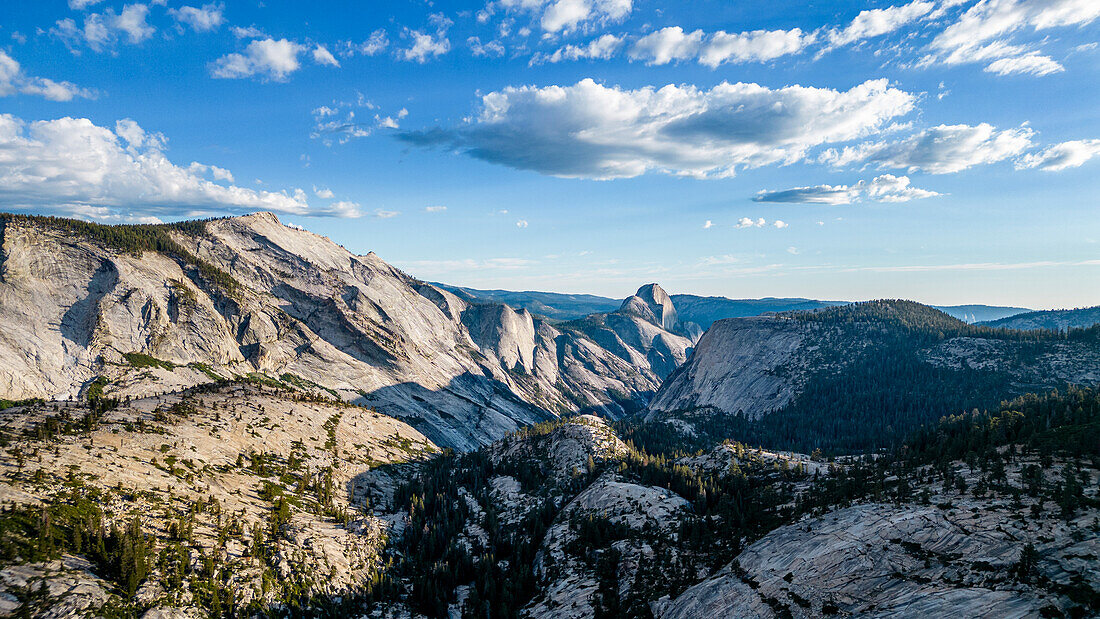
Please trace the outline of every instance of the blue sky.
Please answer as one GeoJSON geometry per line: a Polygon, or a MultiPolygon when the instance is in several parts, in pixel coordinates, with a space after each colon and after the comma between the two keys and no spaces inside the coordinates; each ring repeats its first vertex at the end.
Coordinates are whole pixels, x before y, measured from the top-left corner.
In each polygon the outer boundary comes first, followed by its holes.
{"type": "Polygon", "coordinates": [[[1100,4],[1093,0],[914,0],[910,2],[655,2],[647,0],[496,0],[489,2],[222,2],[73,0],[37,3],[9,2],[0,7],[0,202],[5,210],[67,215],[107,222],[165,221],[272,209],[288,222],[329,236],[357,253],[374,252],[420,278],[476,287],[547,290],[624,296],[650,280],[676,292],[744,297],[797,296],[836,299],[902,297],[940,304],[981,302],[1047,308],[1100,304],[1100,4]]]}

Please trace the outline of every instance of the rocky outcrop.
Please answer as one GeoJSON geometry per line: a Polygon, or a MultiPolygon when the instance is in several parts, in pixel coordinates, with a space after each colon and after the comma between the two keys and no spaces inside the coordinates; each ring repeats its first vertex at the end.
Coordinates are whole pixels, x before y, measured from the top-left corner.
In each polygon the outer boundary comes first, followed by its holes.
{"type": "Polygon", "coordinates": [[[278,380],[287,375],[409,421],[440,445],[469,450],[523,426],[569,413],[598,412],[614,417],[644,407],[664,376],[685,359],[690,345],[665,294],[656,286],[645,287],[637,309],[644,317],[620,311],[607,315],[612,327],[593,329],[564,328],[501,304],[474,304],[402,273],[372,254],[357,257],[325,237],[284,225],[270,212],[206,222],[204,231],[172,226],[161,229],[187,254],[127,251],[68,228],[34,220],[11,219],[4,222],[0,292],[0,398],[79,398],[92,382],[103,376],[105,392],[131,397],[167,392],[222,378],[259,374],[278,380]]]}
{"type": "MultiPolygon", "coordinates": [[[[795,617],[822,617],[831,615],[889,617],[951,616],[980,617],[1031,617],[1060,607],[1060,599],[1046,590],[1007,578],[1027,541],[1035,542],[1043,558],[1038,569],[1048,578],[1067,583],[1088,572],[1089,560],[1100,547],[1094,532],[1078,542],[1056,520],[1020,521],[1004,510],[981,511],[932,507],[863,504],[776,529],[744,550],[736,560],[715,576],[692,587],[673,600],[663,600],[654,604],[655,615],[663,619],[712,616],[779,617],[784,611],[795,617]]],[[[1093,575],[1089,584],[1095,588],[1098,579],[1093,575]]]]}
{"type": "Polygon", "coordinates": [[[731,413],[742,412],[750,416],[757,417],[782,407],[794,396],[799,385],[788,376],[781,375],[780,369],[798,361],[797,356],[806,336],[795,321],[773,317],[728,318],[716,322],[700,341],[691,360],[671,375],[650,404],[649,419],[656,419],[661,413],[699,408],[712,408],[731,413]]]}
{"type": "MultiPolygon", "coordinates": [[[[668,377],[649,405],[646,421],[664,420],[676,412],[739,414],[755,421],[790,404],[812,379],[819,379],[818,386],[828,381],[831,389],[848,390],[854,387],[843,380],[871,380],[866,377],[845,379],[842,371],[858,361],[874,360],[864,371],[872,375],[886,377],[899,357],[911,365],[963,373],[978,371],[998,398],[1064,387],[1066,383],[1086,385],[1100,381],[1100,347],[1094,337],[1042,338],[1033,341],[994,333],[952,319],[928,307],[905,301],[878,301],[822,310],[829,312],[783,314],[719,320],[701,337],[691,358],[668,377]]],[[[936,390],[935,384],[921,384],[920,389],[936,390]]],[[[972,403],[960,399],[958,411],[972,403]]],[[[971,376],[965,379],[975,385],[981,381],[971,376]]]]}
{"type": "MultiPolygon", "coordinates": [[[[363,407],[305,397],[300,393],[254,385],[233,385],[134,400],[108,412],[91,430],[61,434],[46,443],[32,438],[47,419],[83,419],[88,410],[79,404],[55,403],[10,408],[0,412],[10,446],[0,459],[0,505],[10,506],[69,505],[68,509],[90,509],[76,500],[89,497],[102,510],[104,531],[136,521],[159,546],[178,544],[173,552],[186,558],[187,571],[211,570],[209,560],[226,579],[225,594],[242,606],[271,604],[277,599],[335,596],[363,589],[380,567],[391,523],[370,514],[363,496],[354,491],[370,469],[392,463],[420,461],[438,452],[437,447],[408,425],[363,407]],[[10,454],[40,450],[41,457],[23,460],[10,454]],[[283,521],[273,525],[273,512],[284,509],[283,521]]],[[[59,611],[32,615],[46,617],[93,615],[106,604],[120,602],[117,584],[103,582],[103,567],[79,557],[63,556],[60,561],[8,565],[0,570],[0,614],[10,609],[11,593],[46,586],[42,607],[59,611]]],[[[155,610],[151,616],[206,616],[185,585],[170,586],[171,576],[151,557],[152,574],[130,603],[155,610]]]]}

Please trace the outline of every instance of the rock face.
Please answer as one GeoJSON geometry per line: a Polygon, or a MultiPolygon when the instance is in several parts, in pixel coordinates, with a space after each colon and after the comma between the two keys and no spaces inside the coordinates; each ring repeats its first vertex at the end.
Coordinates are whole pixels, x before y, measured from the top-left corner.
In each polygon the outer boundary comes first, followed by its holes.
{"type": "Polygon", "coordinates": [[[640,288],[636,294],[624,300],[618,310],[604,314],[594,314],[579,320],[563,324],[562,329],[586,336],[620,358],[648,371],[660,380],[685,362],[703,332],[696,324],[680,322],[670,296],[656,284],[649,284],[640,288]]]}
{"type": "Polygon", "coordinates": [[[77,398],[100,376],[108,393],[136,396],[167,392],[216,379],[252,374],[309,383],[407,420],[440,445],[470,450],[527,424],[578,411],[598,411],[613,417],[644,406],[665,375],[685,360],[691,344],[665,293],[654,285],[607,317],[608,326],[564,329],[502,304],[472,304],[451,293],[409,277],[372,254],[356,256],[324,237],[282,225],[272,213],[209,221],[202,233],[167,227],[168,235],[194,259],[154,251],[128,252],[63,228],[25,219],[3,220],[0,292],[0,398],[77,398]]]}
{"type": "MultiPolygon", "coordinates": [[[[654,604],[655,615],[662,619],[681,619],[712,616],[749,617],[780,617],[784,611],[795,617],[854,616],[893,617],[957,616],[962,617],[1021,617],[1049,616],[1064,603],[1054,591],[1075,581],[1096,588],[1100,579],[1091,567],[1100,547],[1096,533],[1071,535],[1067,525],[1054,518],[1024,518],[1022,514],[997,503],[964,499],[957,508],[862,504],[776,529],[745,549],[736,560],[713,577],[695,585],[673,600],[662,600],[654,604]],[[1038,568],[1044,588],[1007,579],[1027,542],[1034,542],[1041,558],[1038,568]]],[[[1088,525],[1083,517],[1074,526],[1088,525]]]]}
{"type": "MultiPolygon", "coordinates": [[[[380,566],[390,524],[362,510],[362,499],[354,491],[365,471],[390,463],[421,460],[439,451],[428,439],[406,424],[366,408],[259,385],[230,385],[134,400],[106,413],[93,430],[81,434],[62,434],[47,443],[20,437],[0,459],[0,505],[39,505],[52,501],[71,504],[79,497],[95,498],[107,530],[134,520],[159,543],[186,542],[187,571],[202,569],[203,556],[214,560],[222,574],[231,575],[226,587],[240,604],[268,604],[280,597],[332,596],[361,590],[380,566]],[[272,531],[271,518],[282,497],[291,497],[283,522],[272,531]],[[40,457],[23,461],[10,455],[44,446],[40,457]],[[263,556],[254,549],[266,544],[263,556]]],[[[60,561],[11,565],[0,570],[0,614],[6,597],[21,587],[46,583],[49,593],[43,606],[57,610],[34,616],[67,617],[88,614],[117,598],[118,589],[95,576],[103,571],[82,558],[63,556],[60,561]]],[[[184,586],[168,587],[169,575],[159,570],[135,596],[140,606],[156,611],[151,616],[203,616],[184,586]]],[[[47,418],[80,419],[87,410],[79,404],[55,403],[0,410],[4,429],[16,436],[32,437],[47,418]]]]}
{"type": "MultiPolygon", "coordinates": [[[[1095,337],[1048,338],[1029,343],[1025,337],[1003,337],[953,319],[925,306],[909,302],[880,301],[826,309],[828,319],[814,318],[823,314],[812,312],[725,319],[715,322],[699,341],[691,358],[668,377],[649,405],[647,421],[665,419],[672,413],[689,411],[743,414],[754,421],[785,407],[803,391],[809,379],[838,380],[839,390],[848,387],[838,375],[857,361],[876,360],[866,372],[884,375],[902,358],[912,366],[938,371],[965,373],[971,383],[979,382],[971,373],[984,372],[982,379],[998,385],[997,397],[1050,390],[1069,383],[1083,385],[1100,381],[1100,346],[1095,337]]],[[[943,374],[924,381],[944,380],[943,374]]]]}
{"type": "Polygon", "coordinates": [[[806,335],[793,320],[773,317],[748,317],[722,320],[716,323],[699,342],[691,361],[672,374],[650,404],[649,418],[654,418],[663,412],[709,407],[732,413],[740,411],[756,416],[781,408],[795,395],[798,385],[780,375],[777,370],[795,361],[806,335]]]}

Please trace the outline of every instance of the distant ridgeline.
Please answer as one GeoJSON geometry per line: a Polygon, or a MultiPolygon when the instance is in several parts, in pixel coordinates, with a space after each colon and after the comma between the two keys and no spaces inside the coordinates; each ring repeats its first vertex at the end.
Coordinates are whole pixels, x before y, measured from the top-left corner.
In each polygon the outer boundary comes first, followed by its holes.
{"type": "Polygon", "coordinates": [[[909,301],[883,300],[754,319],[733,319],[717,322],[698,344],[695,355],[666,381],[654,399],[647,419],[650,423],[634,430],[638,440],[652,448],[684,441],[690,448],[730,437],[750,444],[808,452],[817,449],[832,453],[874,450],[891,446],[924,425],[971,410],[996,410],[1003,401],[1030,392],[1045,392],[1071,384],[1086,385],[1100,381],[1100,324],[1087,328],[1016,330],[967,324],[930,307],[909,301]],[[767,362],[764,352],[741,362],[729,361],[735,349],[761,345],[782,338],[796,342],[767,362]]]}

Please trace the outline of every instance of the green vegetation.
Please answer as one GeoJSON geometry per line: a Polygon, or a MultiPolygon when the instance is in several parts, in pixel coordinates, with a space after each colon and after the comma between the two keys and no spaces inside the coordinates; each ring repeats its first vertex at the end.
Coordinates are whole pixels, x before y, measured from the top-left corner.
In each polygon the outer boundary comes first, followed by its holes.
{"type": "MultiPolygon", "coordinates": [[[[414,609],[429,616],[444,616],[455,586],[473,583],[465,608],[469,617],[517,617],[537,592],[535,574],[530,570],[544,535],[561,511],[561,507],[604,473],[613,469],[624,481],[670,489],[693,504],[670,531],[647,527],[640,531],[612,523],[595,514],[573,514],[567,521],[577,536],[565,550],[600,575],[599,616],[648,616],[644,600],[620,600],[610,577],[617,573],[620,557],[606,549],[616,540],[650,544],[656,554],[639,573],[637,585],[651,600],[666,594],[675,595],[694,583],[698,570],[718,568],[740,549],[744,537],[754,538],[788,520],[791,509],[777,507],[794,501],[788,484],[803,475],[796,471],[777,471],[771,464],[746,462],[744,470],[731,475],[696,471],[664,457],[633,449],[621,459],[593,462],[563,480],[551,467],[542,438],[569,423],[585,423],[580,420],[560,420],[523,428],[512,440],[525,440],[529,455],[494,462],[485,450],[461,455],[448,451],[425,465],[416,480],[397,489],[394,503],[408,507],[410,523],[396,548],[399,560],[390,576],[409,581],[412,587],[407,599],[414,609]],[[517,522],[505,526],[490,493],[489,480],[500,475],[512,476],[533,500],[517,522]],[[488,542],[468,547],[458,539],[473,515],[464,496],[474,496],[486,512],[474,520],[487,534],[488,542]]],[[[376,596],[394,595],[393,586],[376,591],[376,596]]],[[[747,462],[752,458],[741,448],[747,462]]]]}
{"type": "MultiPolygon", "coordinates": [[[[787,405],[756,420],[762,410],[725,414],[706,409],[676,413],[695,427],[698,437],[686,440],[695,446],[711,444],[728,438],[750,444],[808,453],[817,448],[828,454],[863,453],[897,446],[911,433],[942,418],[976,409],[994,409],[1003,399],[1024,393],[1012,368],[1034,365],[1036,359],[1061,341],[1100,344],[1100,326],[1062,331],[1019,331],[969,325],[935,309],[914,302],[886,300],[791,314],[801,325],[813,347],[802,352],[809,375],[800,392],[787,405]],[[998,355],[1005,357],[992,367],[950,367],[928,363],[927,351],[948,338],[969,337],[996,341],[998,355]]],[[[668,447],[651,442],[664,433],[659,429],[633,428],[625,430],[644,448],[664,450],[668,447]]]]}
{"type": "Polygon", "coordinates": [[[0,229],[10,222],[34,225],[63,230],[67,233],[90,239],[106,247],[124,252],[139,254],[147,250],[172,256],[183,265],[189,265],[195,268],[203,279],[214,284],[231,296],[235,296],[240,285],[227,273],[192,254],[171,237],[172,232],[193,236],[201,236],[207,233],[206,226],[207,220],[195,220],[166,224],[106,225],[65,218],[5,213],[0,213],[0,229]]]}
{"type": "Polygon", "coordinates": [[[160,368],[171,371],[175,369],[176,365],[170,362],[161,360],[146,354],[135,352],[123,353],[123,356],[128,363],[135,368],[160,368]]]}
{"type": "Polygon", "coordinates": [[[59,495],[42,507],[19,505],[0,509],[0,563],[7,565],[15,563],[48,561],[59,558],[62,553],[82,554],[97,566],[97,575],[117,585],[120,593],[127,597],[132,596],[149,572],[150,541],[135,518],[120,527],[117,521],[108,528],[100,505],[101,499],[98,491],[80,489],[59,495]]]}

